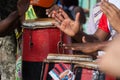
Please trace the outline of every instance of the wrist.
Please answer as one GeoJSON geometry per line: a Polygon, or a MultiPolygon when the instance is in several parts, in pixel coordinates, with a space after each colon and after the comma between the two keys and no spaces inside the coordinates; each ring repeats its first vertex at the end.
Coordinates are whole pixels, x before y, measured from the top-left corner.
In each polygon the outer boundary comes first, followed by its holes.
{"type": "Polygon", "coordinates": [[[82,36],[83,32],[79,31],[73,36],[71,37],[73,38],[78,42],[82,42],[82,38],[83,34],[82,36]]]}
{"type": "Polygon", "coordinates": [[[104,52],[104,50],[108,45],[109,41],[106,41],[102,42],[99,43],[98,41],[99,46],[98,44],[98,50],[103,50],[104,52]]]}

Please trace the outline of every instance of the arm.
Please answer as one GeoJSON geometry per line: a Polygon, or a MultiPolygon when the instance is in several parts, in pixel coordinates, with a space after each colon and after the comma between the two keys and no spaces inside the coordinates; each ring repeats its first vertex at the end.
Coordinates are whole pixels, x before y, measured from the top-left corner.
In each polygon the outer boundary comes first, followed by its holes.
{"type": "Polygon", "coordinates": [[[8,30],[12,30],[10,29],[15,30],[13,28],[15,24],[16,26],[16,24],[19,20],[20,17],[23,16],[28,7],[29,3],[29,0],[19,0],[18,3],[18,10],[15,11],[11,13],[8,17],[1,21],[0,22],[0,36],[4,35],[10,31],[8,30]],[[5,32],[6,31],[8,32],[5,32]]]}
{"type": "Polygon", "coordinates": [[[117,21],[120,21],[120,10],[114,5],[106,1],[103,1],[101,4],[101,9],[106,15],[110,23],[115,30],[119,33],[120,31],[120,23],[117,21]]]}
{"type": "Polygon", "coordinates": [[[70,44],[64,44],[62,45],[66,48],[65,49],[78,50],[79,50],[85,53],[86,54],[91,55],[95,52],[99,51],[100,50],[104,50],[108,45],[109,41],[103,41],[105,42],[100,42],[88,43],[90,42],[86,43],[82,43],[70,44]]]}
{"type": "Polygon", "coordinates": [[[75,21],[71,20],[66,13],[62,10],[55,12],[52,14],[52,17],[56,19],[59,23],[60,24],[55,24],[58,28],[68,35],[72,37],[79,42],[82,40],[83,36],[85,37],[85,41],[88,42],[95,42],[93,43],[77,44],[76,46],[73,44],[74,45],[70,44],[63,45],[67,47],[64,48],[76,50],[80,50],[81,51],[89,54],[90,53],[97,52],[95,51],[102,50],[105,46],[106,48],[107,43],[106,42],[104,43],[100,42],[106,40],[109,34],[110,33],[108,33],[103,30],[99,28],[97,30],[94,35],[90,35],[86,34],[80,29],[81,27],[79,21],[80,15],[78,12],[76,15],[75,21]],[[69,46],[70,45],[72,46],[69,46]]]}
{"type": "Polygon", "coordinates": [[[13,12],[6,18],[4,20],[0,21],[0,33],[2,33],[11,26],[12,26],[15,21],[19,18],[18,12],[16,11],[13,12]]]}
{"type": "Polygon", "coordinates": [[[75,35],[73,37],[74,39],[78,41],[78,42],[82,40],[83,43],[84,41],[87,42],[95,42],[108,40],[110,36],[110,34],[98,28],[96,32],[92,35],[89,35],[81,31],[80,31],[75,35]],[[83,35],[85,38],[83,42],[83,35]]]}
{"type": "Polygon", "coordinates": [[[81,25],[79,21],[80,19],[80,13],[77,13],[75,19],[75,21],[70,19],[66,13],[61,9],[58,11],[54,11],[52,15],[52,17],[59,23],[56,24],[55,22],[54,25],[56,26],[62,31],[68,35],[74,38],[76,41],[81,42],[83,36],[87,37],[86,38],[87,43],[88,42],[101,41],[105,40],[106,36],[108,36],[108,33],[107,33],[100,29],[98,29],[94,35],[88,35],[81,30],[81,25]]]}
{"type": "Polygon", "coordinates": [[[99,62],[98,60],[98,64],[100,69],[101,70],[108,74],[115,76],[120,77],[120,62],[119,64],[120,58],[120,35],[118,36],[117,37],[117,38],[111,42],[105,50],[106,54],[100,57],[99,62]]]}

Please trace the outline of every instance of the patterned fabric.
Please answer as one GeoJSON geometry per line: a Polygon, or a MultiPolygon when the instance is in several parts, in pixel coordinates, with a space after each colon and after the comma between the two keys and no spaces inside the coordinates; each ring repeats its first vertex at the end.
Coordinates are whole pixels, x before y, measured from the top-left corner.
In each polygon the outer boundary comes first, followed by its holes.
{"type": "Polygon", "coordinates": [[[102,15],[102,11],[100,9],[100,3],[97,3],[93,8],[91,11],[90,16],[88,23],[89,26],[86,28],[86,33],[89,34],[94,34],[96,31],[97,30],[99,21],[102,15]]]}
{"type": "Polygon", "coordinates": [[[34,19],[38,18],[37,17],[34,10],[32,5],[30,5],[26,13],[25,14],[25,20],[34,19]]]}
{"type": "Polygon", "coordinates": [[[70,67],[69,69],[67,65],[63,63],[58,63],[60,64],[56,64],[54,67],[49,73],[54,80],[74,80],[74,78],[75,78],[73,73],[70,69],[70,67]]]}
{"type": "Polygon", "coordinates": [[[15,36],[13,35],[10,36],[0,37],[0,66],[1,80],[15,80],[15,60],[16,62],[15,55],[15,51],[16,53],[15,47],[16,49],[15,42],[15,36]]]}
{"type": "Polygon", "coordinates": [[[22,60],[21,56],[17,59],[16,64],[16,75],[15,73],[16,79],[14,80],[22,80],[22,60]]]}
{"type": "Polygon", "coordinates": [[[17,47],[16,51],[17,49],[16,54],[16,68],[15,75],[16,79],[14,80],[22,80],[22,57],[21,59],[22,55],[22,28],[21,27],[17,27],[15,30],[16,38],[17,43],[17,47]]]}

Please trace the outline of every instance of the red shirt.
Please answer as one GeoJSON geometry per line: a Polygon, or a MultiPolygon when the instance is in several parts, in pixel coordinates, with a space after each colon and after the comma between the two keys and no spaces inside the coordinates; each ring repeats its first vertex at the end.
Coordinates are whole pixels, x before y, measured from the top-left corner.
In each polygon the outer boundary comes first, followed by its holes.
{"type": "Polygon", "coordinates": [[[105,14],[103,14],[101,18],[99,23],[98,28],[108,33],[110,32],[108,27],[107,18],[105,14]]]}

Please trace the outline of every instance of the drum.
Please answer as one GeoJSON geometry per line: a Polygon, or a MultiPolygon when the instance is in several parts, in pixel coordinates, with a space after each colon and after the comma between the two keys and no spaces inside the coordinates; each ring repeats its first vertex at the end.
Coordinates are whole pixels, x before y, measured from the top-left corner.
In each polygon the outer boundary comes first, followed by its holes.
{"type": "MultiPolygon", "coordinates": [[[[68,54],[70,55],[64,54],[50,54],[47,56],[47,60],[46,58],[45,62],[52,63],[62,63],[60,62],[64,63],[73,64],[74,66],[72,71],[74,71],[74,73],[76,76],[75,80],[92,80],[94,76],[93,74],[95,69],[96,71],[98,68],[97,64],[93,61],[92,57],[87,55],[72,55],[68,54]],[[82,68],[80,75],[79,73],[78,75],[79,71],[80,68],[82,68]]],[[[96,80],[95,78],[94,80],[96,80]]]]}
{"type": "Polygon", "coordinates": [[[42,19],[30,20],[23,22],[23,28],[24,26],[23,33],[23,60],[26,61],[38,62],[42,61],[47,58],[48,53],[58,53],[63,50],[62,49],[61,47],[60,49],[60,44],[63,43],[70,43],[71,41],[70,37],[69,37],[61,32],[60,30],[52,25],[52,23],[54,20],[49,18],[46,18],[42,19]]]}
{"type": "Polygon", "coordinates": [[[85,55],[78,55],[68,54],[70,55],[66,54],[61,54],[49,53],[45,61],[46,62],[50,62],[59,63],[60,62],[64,63],[68,63],[72,64],[70,63],[74,64],[78,64],[82,62],[92,62],[93,60],[91,56],[85,55]]]}
{"type": "Polygon", "coordinates": [[[98,66],[95,62],[91,61],[93,62],[81,62],[77,64],[76,64],[74,68],[81,67],[85,68],[90,69],[98,70],[98,66]]]}
{"type": "MultiPolygon", "coordinates": [[[[70,43],[71,41],[70,37],[69,37],[61,32],[58,28],[52,25],[52,22],[55,20],[48,18],[43,18],[45,19],[28,20],[24,22],[23,23],[23,61],[27,61],[28,64],[30,62],[34,63],[39,62],[40,64],[44,64],[43,62],[46,58],[49,53],[64,53],[64,50],[62,46],[60,45],[63,43],[70,43]]],[[[45,80],[49,79],[50,80],[49,77],[48,73],[50,69],[50,68],[54,67],[54,64],[47,64],[40,66],[40,70],[38,70],[42,72],[38,75],[42,76],[40,78],[40,80],[45,80]],[[41,79],[42,78],[44,79],[41,79]]],[[[28,71],[25,71],[29,66],[28,66],[24,68],[23,67],[24,71],[22,72],[26,72],[26,73],[23,73],[26,74],[30,74],[28,73],[27,72],[28,71]]],[[[67,51],[69,52],[65,51],[65,52],[69,53],[71,52],[67,51]]],[[[23,66],[25,65],[27,64],[23,64],[23,66]]],[[[33,65],[29,65],[31,66],[33,65]]]]}

